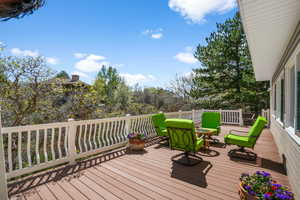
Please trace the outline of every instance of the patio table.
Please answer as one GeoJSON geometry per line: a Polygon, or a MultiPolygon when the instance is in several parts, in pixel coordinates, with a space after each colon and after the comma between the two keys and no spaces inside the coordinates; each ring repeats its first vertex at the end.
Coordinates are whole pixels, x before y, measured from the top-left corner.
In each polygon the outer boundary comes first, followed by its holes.
{"type": "Polygon", "coordinates": [[[210,142],[209,143],[209,138],[214,134],[215,134],[216,131],[212,129],[204,128],[196,128],[195,130],[195,134],[196,133],[198,137],[203,136],[204,144],[204,148],[205,150],[209,150],[210,142]]]}

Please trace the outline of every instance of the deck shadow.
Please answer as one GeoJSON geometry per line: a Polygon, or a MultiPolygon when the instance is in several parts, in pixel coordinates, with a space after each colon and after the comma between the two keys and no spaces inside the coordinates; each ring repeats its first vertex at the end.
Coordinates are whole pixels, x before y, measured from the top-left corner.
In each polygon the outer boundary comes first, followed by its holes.
{"type": "Polygon", "coordinates": [[[172,167],[171,177],[200,187],[205,188],[208,186],[206,178],[206,175],[211,168],[212,168],[212,164],[210,162],[206,161],[202,161],[202,162],[194,166],[187,166],[181,165],[175,162],[173,162],[172,167]]]}
{"type": "MultiPolygon", "coordinates": [[[[65,165],[42,172],[36,174],[31,176],[25,177],[23,179],[12,182],[8,184],[8,191],[9,197],[21,193],[25,193],[30,190],[41,185],[52,182],[56,182],[61,180],[65,180],[67,181],[74,178],[78,178],[82,175],[82,171],[89,168],[96,166],[100,164],[122,156],[127,155],[126,150],[128,148],[124,147],[118,149],[101,154],[94,156],[94,157],[79,161],[73,165],[65,165]]],[[[158,138],[151,138],[146,141],[146,147],[148,147],[158,143],[161,140],[158,138]]],[[[147,150],[137,153],[142,154],[147,153],[147,150]]]]}
{"type": "Polygon", "coordinates": [[[230,158],[230,160],[240,163],[252,166],[264,168],[264,169],[269,170],[285,175],[287,175],[287,171],[286,171],[284,163],[279,162],[265,158],[259,157],[258,156],[257,160],[253,161],[246,160],[238,158],[230,158]]]}

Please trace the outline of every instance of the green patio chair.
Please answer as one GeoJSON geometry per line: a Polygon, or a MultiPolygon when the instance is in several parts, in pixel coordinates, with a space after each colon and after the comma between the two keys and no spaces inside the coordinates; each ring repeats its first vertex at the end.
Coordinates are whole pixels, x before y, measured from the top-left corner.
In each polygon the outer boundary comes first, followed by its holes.
{"type": "Polygon", "coordinates": [[[196,155],[196,154],[202,146],[203,146],[204,142],[202,138],[197,138],[195,132],[195,128],[194,123],[192,120],[182,119],[167,119],[165,122],[166,124],[169,136],[169,141],[171,149],[174,149],[184,151],[184,153],[181,153],[176,155],[171,158],[172,161],[188,166],[192,166],[197,164],[201,162],[202,158],[201,157],[196,155]],[[178,158],[179,156],[180,158],[176,160],[175,158],[178,158]]]}
{"type": "Polygon", "coordinates": [[[167,131],[166,125],[165,122],[166,118],[164,114],[163,113],[160,113],[152,115],[152,119],[157,135],[162,137],[166,137],[168,136],[167,131]]]}
{"type": "MultiPolygon", "coordinates": [[[[213,130],[214,131],[214,135],[218,136],[220,132],[221,120],[221,114],[218,112],[203,112],[201,119],[201,127],[207,129],[213,130]]],[[[208,138],[214,141],[212,142],[218,143],[219,141],[219,140],[215,138],[210,137],[208,138]]]]}
{"type": "Polygon", "coordinates": [[[234,130],[231,130],[229,134],[225,135],[224,140],[225,144],[232,145],[236,145],[240,148],[230,150],[227,154],[231,157],[234,157],[241,158],[249,160],[256,160],[257,156],[257,154],[251,151],[249,151],[245,150],[246,146],[247,148],[251,148],[253,149],[266,124],[267,124],[267,120],[263,117],[259,116],[252,127],[250,128],[249,132],[240,131],[234,130]],[[238,132],[249,133],[245,136],[237,135],[236,134],[232,134],[233,131],[238,132]]]}

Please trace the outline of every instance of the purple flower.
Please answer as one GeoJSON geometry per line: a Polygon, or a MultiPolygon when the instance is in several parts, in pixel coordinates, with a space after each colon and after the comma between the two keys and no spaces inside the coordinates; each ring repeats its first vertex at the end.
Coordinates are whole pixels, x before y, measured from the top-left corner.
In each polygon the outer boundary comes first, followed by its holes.
{"type": "Polygon", "coordinates": [[[267,193],[266,193],[263,195],[264,199],[271,199],[271,195],[267,193]]]}
{"type": "Polygon", "coordinates": [[[282,185],[280,184],[271,184],[274,186],[278,188],[282,187],[282,185]]]}
{"type": "Polygon", "coordinates": [[[265,177],[269,177],[270,175],[270,173],[262,171],[261,174],[262,175],[265,177]]]}
{"type": "Polygon", "coordinates": [[[252,190],[252,187],[248,185],[245,185],[244,188],[249,192],[253,191],[252,190]]]}

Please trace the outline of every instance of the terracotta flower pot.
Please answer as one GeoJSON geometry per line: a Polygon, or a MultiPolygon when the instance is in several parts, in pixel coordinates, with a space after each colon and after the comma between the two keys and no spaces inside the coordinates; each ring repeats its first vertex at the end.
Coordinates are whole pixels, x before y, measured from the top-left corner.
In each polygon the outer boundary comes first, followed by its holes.
{"type": "Polygon", "coordinates": [[[244,189],[242,181],[239,185],[239,195],[241,200],[257,200],[259,199],[255,196],[249,194],[247,190],[244,189]]]}
{"type": "Polygon", "coordinates": [[[132,150],[143,150],[145,146],[145,142],[144,140],[136,139],[129,139],[129,148],[132,150]]]}

